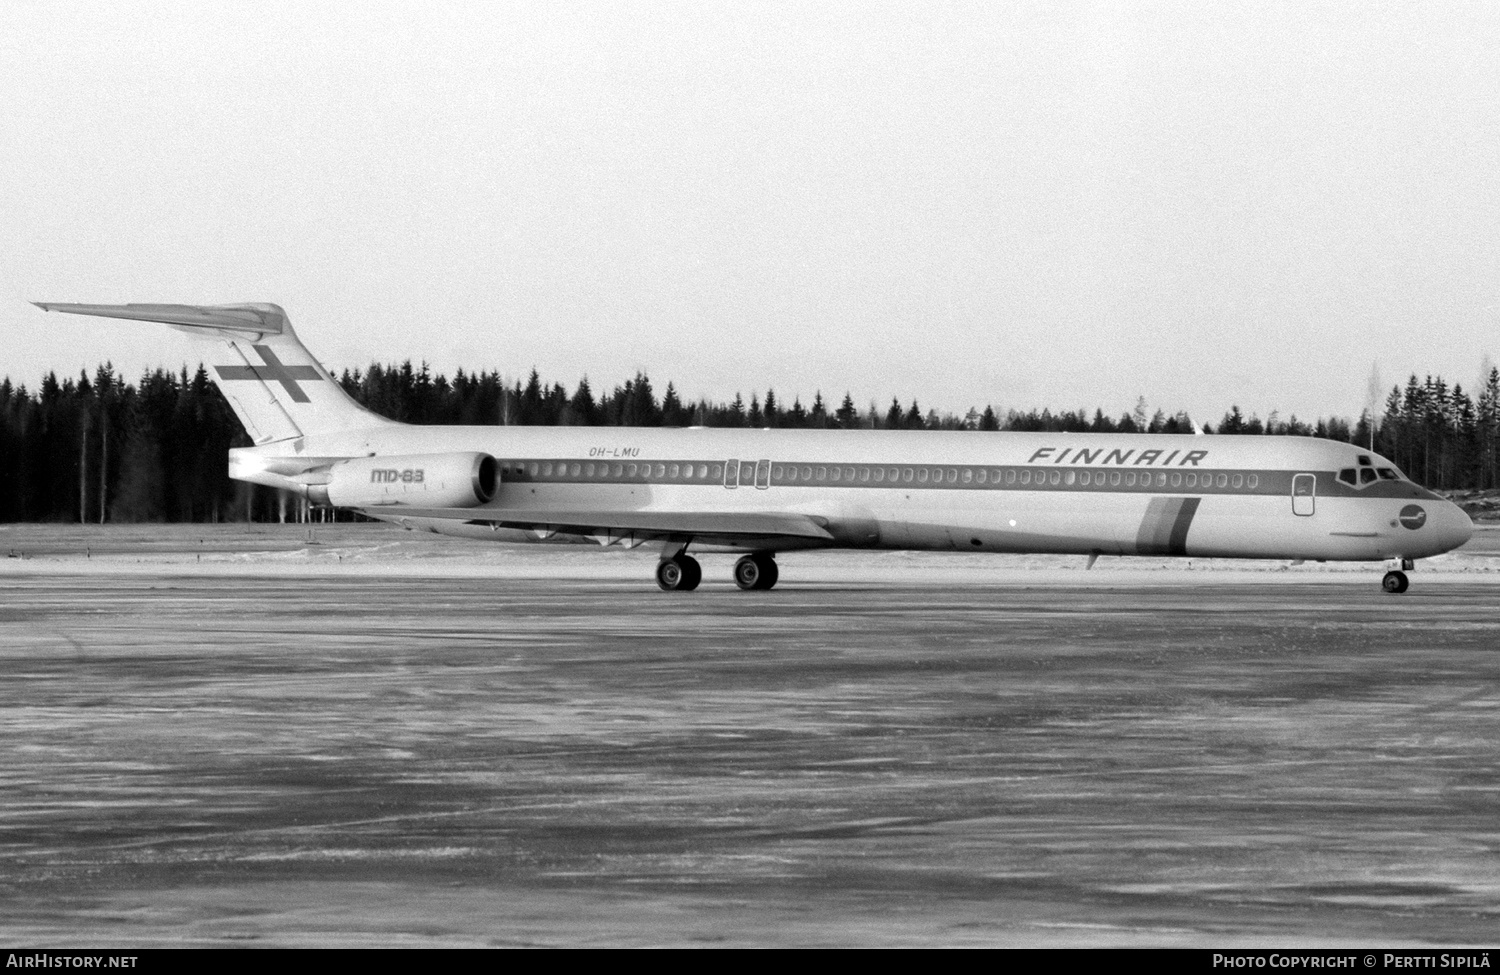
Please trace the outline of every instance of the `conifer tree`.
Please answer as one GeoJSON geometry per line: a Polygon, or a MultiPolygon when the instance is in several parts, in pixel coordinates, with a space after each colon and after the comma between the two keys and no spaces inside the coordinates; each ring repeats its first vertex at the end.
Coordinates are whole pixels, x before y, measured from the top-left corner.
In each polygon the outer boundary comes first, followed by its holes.
{"type": "Polygon", "coordinates": [[[855,429],[858,425],[858,412],[850,392],[846,391],[846,394],[841,405],[835,413],[835,418],[837,426],[844,429],[855,429]]]}

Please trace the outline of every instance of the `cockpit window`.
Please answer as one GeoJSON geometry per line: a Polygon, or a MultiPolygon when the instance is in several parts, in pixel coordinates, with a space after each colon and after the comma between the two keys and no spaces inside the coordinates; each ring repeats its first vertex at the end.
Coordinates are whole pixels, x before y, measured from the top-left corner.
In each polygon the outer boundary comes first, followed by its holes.
{"type": "Polygon", "coordinates": [[[1395,467],[1385,466],[1377,467],[1371,466],[1361,466],[1356,468],[1347,468],[1340,470],[1336,476],[1336,480],[1345,484],[1358,488],[1363,488],[1383,480],[1403,480],[1403,476],[1395,467]]]}

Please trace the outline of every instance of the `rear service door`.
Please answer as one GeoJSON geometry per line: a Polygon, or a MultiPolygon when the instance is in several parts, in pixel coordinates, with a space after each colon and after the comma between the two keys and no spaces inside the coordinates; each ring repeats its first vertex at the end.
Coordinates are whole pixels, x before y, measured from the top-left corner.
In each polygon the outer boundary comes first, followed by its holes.
{"type": "Polygon", "coordinates": [[[1316,475],[1309,473],[1300,473],[1294,476],[1292,490],[1292,504],[1294,514],[1298,516],[1312,516],[1315,512],[1315,497],[1316,475]]]}

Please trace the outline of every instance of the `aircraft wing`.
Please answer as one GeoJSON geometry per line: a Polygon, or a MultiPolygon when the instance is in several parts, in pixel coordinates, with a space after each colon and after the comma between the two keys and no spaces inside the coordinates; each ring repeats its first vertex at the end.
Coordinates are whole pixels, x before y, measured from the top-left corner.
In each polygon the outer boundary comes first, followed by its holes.
{"type": "Polygon", "coordinates": [[[814,517],[793,513],[757,512],[692,512],[487,508],[423,508],[400,505],[382,505],[354,509],[367,515],[384,519],[409,518],[455,520],[467,523],[585,535],[631,532],[656,535],[694,535],[720,537],[797,537],[832,542],[835,537],[814,517]]]}

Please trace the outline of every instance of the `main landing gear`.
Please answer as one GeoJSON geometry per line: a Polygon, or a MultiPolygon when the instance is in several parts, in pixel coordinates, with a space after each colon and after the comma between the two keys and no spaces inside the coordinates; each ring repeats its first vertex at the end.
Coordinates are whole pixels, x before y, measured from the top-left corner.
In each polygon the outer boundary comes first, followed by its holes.
{"type": "MultiPolygon", "coordinates": [[[[741,590],[770,590],[776,583],[780,574],[772,552],[758,552],[740,558],[734,568],[734,581],[741,590]]],[[[683,552],[658,562],[656,570],[656,580],[661,589],[667,591],[692,591],[698,587],[702,579],[702,570],[698,561],[683,552]]]]}
{"type": "Polygon", "coordinates": [[[1409,586],[1409,579],[1404,570],[1411,570],[1414,566],[1413,560],[1404,558],[1397,560],[1392,560],[1387,563],[1388,570],[1382,580],[1382,588],[1386,593],[1397,594],[1406,592],[1409,586]]]}
{"type": "Polygon", "coordinates": [[[660,588],[667,591],[690,591],[697,588],[702,578],[702,569],[697,560],[685,554],[679,554],[674,557],[659,563],[656,572],[657,581],[660,588]]]}
{"type": "Polygon", "coordinates": [[[768,590],[774,587],[779,577],[779,571],[772,553],[761,552],[747,555],[739,559],[734,568],[734,581],[741,590],[768,590]]]}

